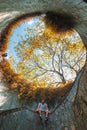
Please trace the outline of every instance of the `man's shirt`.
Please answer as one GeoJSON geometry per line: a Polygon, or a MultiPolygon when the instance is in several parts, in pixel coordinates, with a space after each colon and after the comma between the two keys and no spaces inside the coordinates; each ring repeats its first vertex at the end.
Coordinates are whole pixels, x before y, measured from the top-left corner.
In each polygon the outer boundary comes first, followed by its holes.
{"type": "Polygon", "coordinates": [[[47,104],[45,103],[39,103],[39,109],[42,111],[46,111],[47,109],[47,104]]]}

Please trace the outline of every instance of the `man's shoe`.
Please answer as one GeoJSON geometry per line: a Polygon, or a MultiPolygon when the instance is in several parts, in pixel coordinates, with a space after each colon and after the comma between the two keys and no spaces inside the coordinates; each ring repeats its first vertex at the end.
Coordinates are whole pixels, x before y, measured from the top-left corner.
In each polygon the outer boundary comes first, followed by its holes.
{"type": "Polygon", "coordinates": [[[48,117],[47,118],[46,116],[45,121],[48,121],[48,117]]]}
{"type": "Polygon", "coordinates": [[[42,116],[40,116],[40,120],[42,120],[42,116]]]}

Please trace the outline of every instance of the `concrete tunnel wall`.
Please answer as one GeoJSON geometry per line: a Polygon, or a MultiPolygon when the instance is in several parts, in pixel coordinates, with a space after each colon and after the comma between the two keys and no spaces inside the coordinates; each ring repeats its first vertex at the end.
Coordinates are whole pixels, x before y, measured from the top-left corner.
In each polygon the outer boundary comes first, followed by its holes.
{"type": "MultiPolygon", "coordinates": [[[[86,0],[74,0],[76,1],[70,0],[50,0],[36,0],[30,1],[32,0],[28,0],[22,1],[24,0],[19,1],[15,0],[15,1],[10,0],[6,1],[5,0],[1,0],[0,3],[0,31],[8,25],[10,21],[12,21],[14,18],[23,14],[35,12],[37,12],[39,11],[44,13],[48,11],[52,11],[61,12],[65,15],[66,14],[70,14],[68,15],[74,16],[74,18],[77,24],[74,27],[74,29],[78,32],[82,39],[86,47],[87,47],[87,5],[86,0]]],[[[87,61],[84,70],[81,75],[81,77],[78,84],[78,88],[75,99],[73,106],[74,114],[75,112],[75,117],[76,121],[78,124],[77,130],[85,130],[87,129],[87,94],[87,78],[86,80],[87,74],[87,61]]],[[[13,106],[14,108],[14,103],[13,106]]]]}

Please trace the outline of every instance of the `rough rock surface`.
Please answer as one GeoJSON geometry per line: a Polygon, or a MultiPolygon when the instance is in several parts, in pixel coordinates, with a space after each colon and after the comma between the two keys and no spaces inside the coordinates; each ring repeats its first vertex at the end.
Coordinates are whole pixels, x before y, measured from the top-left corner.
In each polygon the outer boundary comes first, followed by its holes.
{"type": "MultiPolygon", "coordinates": [[[[66,130],[75,130],[74,125],[78,128],[75,129],[80,130],[86,130],[87,128],[87,82],[87,62],[86,64],[83,73],[82,73],[80,81],[77,82],[76,83],[76,88],[78,85],[78,89],[77,91],[75,100],[74,104],[73,109],[75,113],[75,119],[73,119],[74,116],[72,110],[72,104],[71,102],[68,107],[68,103],[70,102],[66,101],[65,106],[64,104],[59,108],[57,110],[50,118],[48,124],[48,126],[46,127],[40,124],[38,120],[35,118],[37,120],[34,120],[34,116],[31,112],[23,110],[19,112],[0,117],[0,130],[25,130],[29,129],[30,130],[39,130],[43,129],[61,130],[65,129],[66,130]],[[38,122],[38,126],[33,124],[37,124],[38,122]],[[31,127],[31,128],[28,127],[32,126],[31,127]],[[76,125],[75,123],[76,121],[76,125]]],[[[0,31],[2,31],[2,30],[11,20],[19,15],[26,13],[30,13],[40,11],[44,13],[47,11],[52,11],[61,12],[65,14],[66,16],[66,13],[70,15],[74,16],[75,20],[77,23],[75,27],[76,31],[77,30],[81,37],[83,41],[87,48],[87,5],[86,0],[61,0],[32,0],[34,1],[28,0],[23,0],[19,1],[15,0],[7,0],[9,1],[4,0],[0,0],[0,31]]],[[[9,93],[11,94],[5,93],[5,90],[3,90],[2,95],[0,92],[0,96],[4,97],[2,98],[1,103],[3,102],[4,103],[0,105],[1,110],[2,109],[14,108],[20,105],[18,103],[17,100],[16,93],[9,93]],[[15,100],[13,103],[12,100],[15,100]]],[[[72,92],[71,90],[70,94],[72,92]]]]}

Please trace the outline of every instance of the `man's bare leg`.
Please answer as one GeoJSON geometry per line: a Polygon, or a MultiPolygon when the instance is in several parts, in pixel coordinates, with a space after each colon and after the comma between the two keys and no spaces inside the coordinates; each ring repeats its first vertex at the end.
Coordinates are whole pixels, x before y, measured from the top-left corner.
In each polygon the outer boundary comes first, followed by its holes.
{"type": "Polygon", "coordinates": [[[36,111],[38,112],[41,120],[42,120],[42,114],[41,110],[37,109],[36,111]]]}
{"type": "Polygon", "coordinates": [[[41,110],[38,110],[39,115],[42,116],[41,110]]]}
{"type": "Polygon", "coordinates": [[[46,110],[46,120],[48,120],[48,116],[49,112],[50,111],[46,110]]]}

